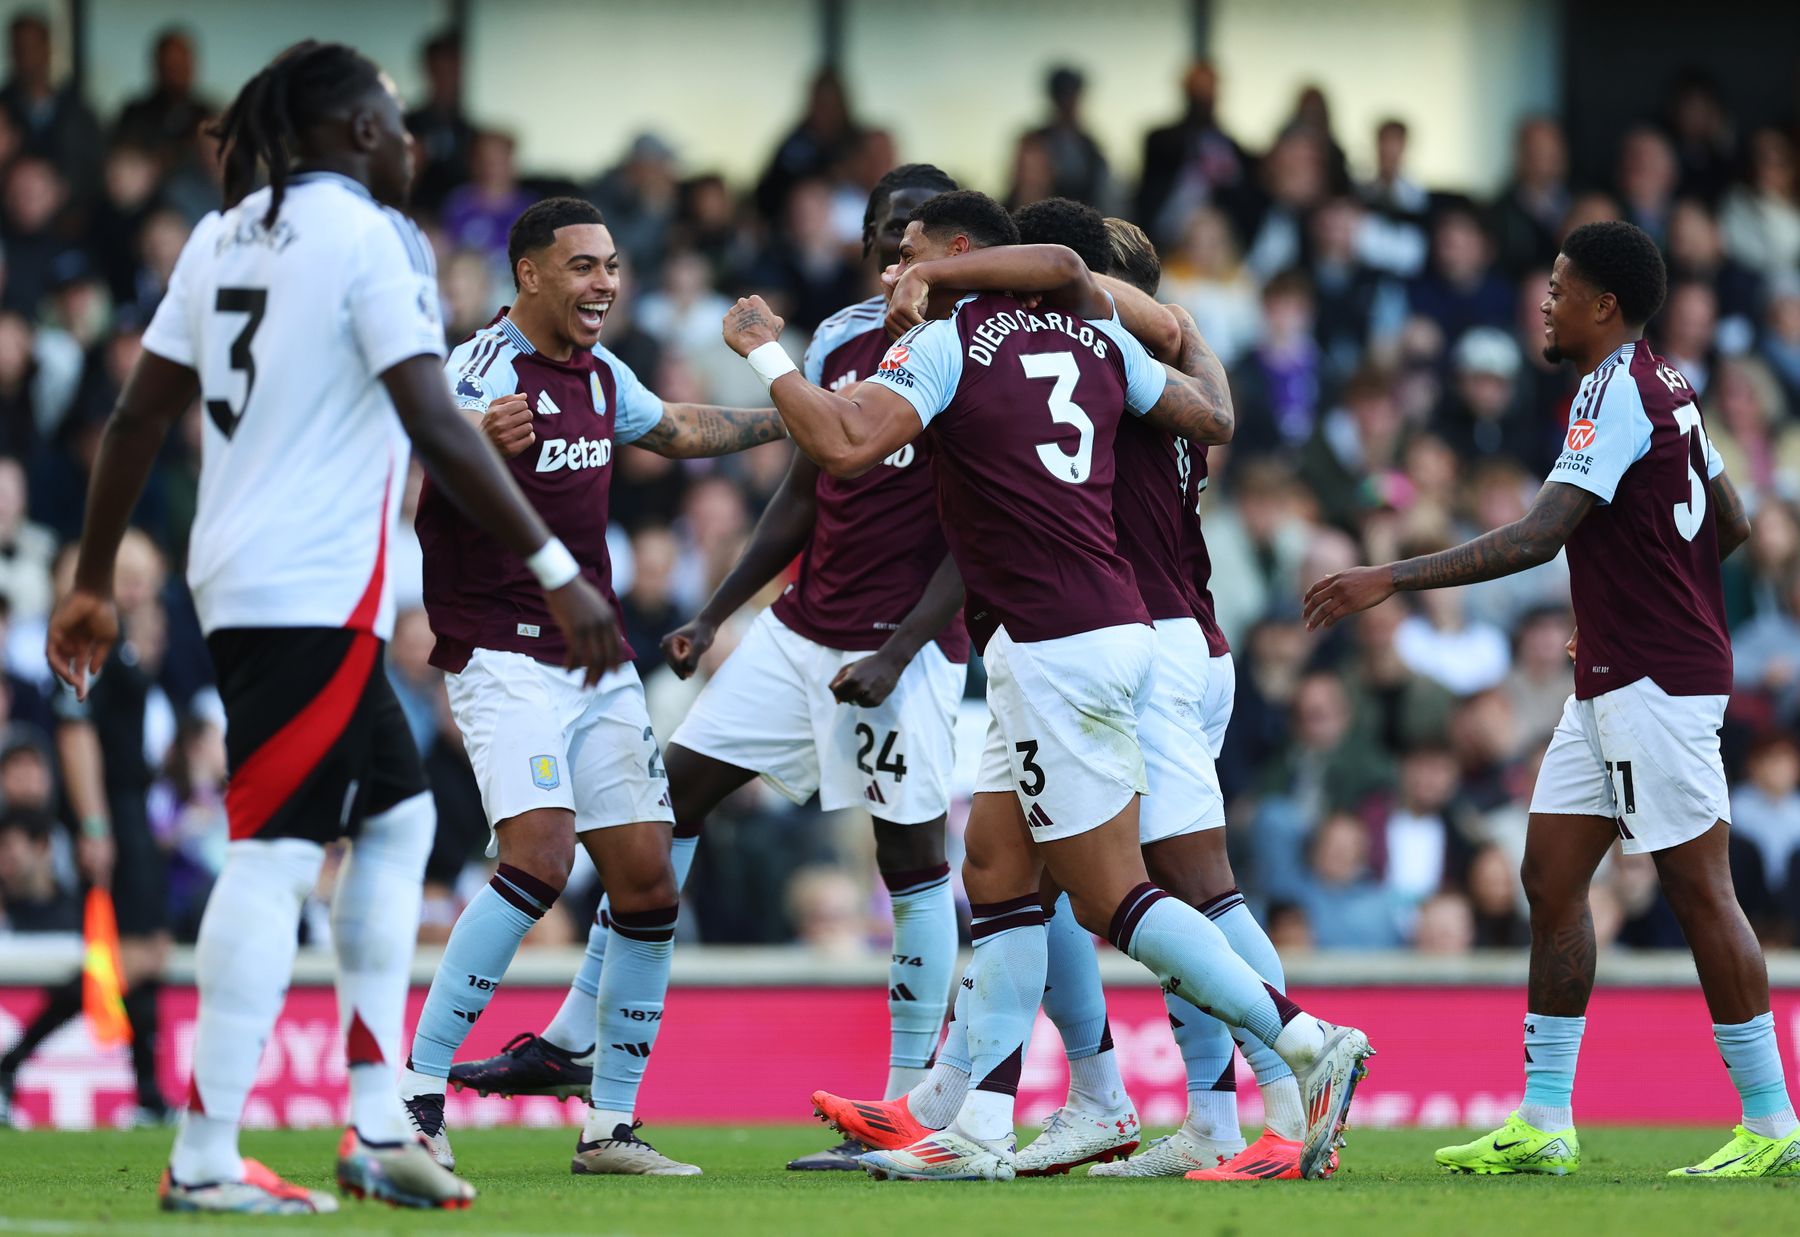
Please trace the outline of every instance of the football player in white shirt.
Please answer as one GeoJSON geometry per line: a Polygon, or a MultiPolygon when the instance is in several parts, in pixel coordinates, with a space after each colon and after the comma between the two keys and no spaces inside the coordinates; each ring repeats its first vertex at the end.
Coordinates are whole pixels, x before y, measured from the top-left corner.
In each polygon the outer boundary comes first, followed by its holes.
{"type": "Polygon", "coordinates": [[[350,1125],[338,1147],[337,1180],[347,1192],[414,1207],[468,1207],[475,1193],[413,1140],[394,1084],[424,868],[436,825],[419,758],[381,663],[394,612],[385,554],[404,484],[409,435],[432,477],[505,546],[529,558],[569,645],[568,663],[595,682],[620,656],[615,616],[525,500],[476,429],[455,410],[440,374],[444,347],[431,252],[414,225],[385,203],[403,201],[415,160],[393,85],[376,65],[349,47],[308,41],[288,49],[247,83],[220,123],[227,208],[200,221],[184,249],[102,441],[93,476],[74,587],[52,615],[47,651],[53,668],[83,696],[118,636],[111,581],[118,544],[169,429],[199,397],[206,412],[200,488],[188,577],[213,655],[229,724],[229,855],[210,897],[197,942],[200,1009],[188,1105],[159,1194],[164,1210],[294,1214],[335,1210],[334,1198],[287,1182],[238,1152],[237,1125],[291,977],[301,905],[319,875],[326,843],[353,838],[331,911],[350,1089],[350,1125]],[[251,193],[262,165],[269,187],[251,193]]]}

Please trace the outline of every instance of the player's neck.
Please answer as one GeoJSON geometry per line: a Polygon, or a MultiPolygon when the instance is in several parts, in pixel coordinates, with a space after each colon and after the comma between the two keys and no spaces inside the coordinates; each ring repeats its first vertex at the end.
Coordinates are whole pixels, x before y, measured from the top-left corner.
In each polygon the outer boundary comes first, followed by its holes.
{"type": "Polygon", "coordinates": [[[508,311],[508,317],[516,328],[520,330],[538,353],[552,360],[566,363],[574,353],[573,342],[560,336],[551,324],[535,311],[534,301],[521,295],[508,311]]]}
{"type": "Polygon", "coordinates": [[[1596,371],[1606,360],[1627,343],[1642,342],[1642,330],[1637,331],[1621,331],[1596,342],[1591,350],[1577,360],[1581,375],[1585,377],[1596,371]]]}

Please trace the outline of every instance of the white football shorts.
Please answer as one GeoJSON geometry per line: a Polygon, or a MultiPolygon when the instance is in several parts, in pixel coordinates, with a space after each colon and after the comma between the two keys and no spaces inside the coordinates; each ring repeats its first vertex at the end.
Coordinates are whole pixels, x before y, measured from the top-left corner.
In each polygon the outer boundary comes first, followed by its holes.
{"type": "Polygon", "coordinates": [[[796,633],[766,608],[754,621],[739,646],[707,684],[670,741],[692,751],[759,774],[768,785],[795,803],[804,803],[817,791],[823,811],[862,807],[877,819],[898,824],[922,824],[946,815],[950,803],[956,715],[966,679],[966,666],[950,661],[935,641],[926,644],[902,673],[894,691],[875,709],[838,703],[829,684],[842,667],[870,656],[868,652],[831,649],[796,633]]]}
{"type": "Polygon", "coordinates": [[[1671,848],[1699,836],[1731,814],[1718,734],[1728,696],[1669,696],[1648,677],[1588,700],[1569,698],[1542,763],[1530,807],[1532,813],[1597,815],[1615,820],[1625,853],[1647,853],[1671,848]]]}
{"type": "MultiPolygon", "coordinates": [[[[490,826],[532,809],[551,807],[574,811],[576,832],[644,821],[674,821],[668,785],[636,668],[628,664],[608,672],[592,690],[584,688],[582,673],[545,664],[519,653],[477,649],[462,672],[445,676],[449,702],[472,764],[490,826]]],[[[489,857],[497,855],[497,841],[490,832],[489,857]]]]}
{"type": "Polygon", "coordinates": [[[1230,653],[1213,657],[1197,620],[1188,618],[1156,621],[1157,659],[1153,686],[1139,718],[1139,739],[1147,770],[1148,790],[1140,809],[1140,840],[1143,845],[1225,825],[1224,805],[1215,762],[1221,750],[1235,698],[1235,671],[1230,653]]]}
{"type": "Polygon", "coordinates": [[[1012,793],[1017,797],[1034,841],[1050,841],[1086,833],[1111,819],[1147,788],[1145,759],[1139,743],[1138,716],[1151,691],[1156,668],[1156,633],[1148,626],[1132,623],[1039,642],[1015,643],[1002,628],[995,632],[983,655],[989,678],[987,691],[990,719],[975,791],[1012,793]]]}

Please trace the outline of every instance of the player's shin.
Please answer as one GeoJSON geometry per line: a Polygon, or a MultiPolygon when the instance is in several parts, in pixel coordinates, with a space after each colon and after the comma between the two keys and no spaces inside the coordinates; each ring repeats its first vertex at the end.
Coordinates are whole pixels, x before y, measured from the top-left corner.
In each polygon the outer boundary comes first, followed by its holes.
{"type": "Polygon", "coordinates": [[[975,954],[963,981],[969,988],[967,1031],[971,1058],[971,1086],[954,1124],[961,1134],[986,1144],[1011,1143],[1014,1105],[1023,1062],[1043,992],[1048,958],[1043,913],[1034,893],[1005,902],[971,905],[971,933],[975,954]]]}
{"type": "MultiPolygon", "coordinates": [[[[559,1009],[541,1033],[544,1040],[578,1058],[583,1057],[593,1051],[599,1037],[597,1016],[599,987],[610,931],[609,921],[610,899],[603,897],[588,934],[583,960],[559,1009]]],[[[672,841],[671,860],[678,889],[683,888],[692,865],[699,838],[698,825],[688,831],[678,824],[672,841]]]]}
{"type": "Polygon", "coordinates": [[[971,1066],[968,1038],[968,1016],[969,994],[972,984],[971,972],[965,971],[967,983],[959,981],[956,986],[951,1018],[930,1070],[907,1094],[907,1107],[921,1124],[934,1129],[944,1129],[955,1117],[968,1093],[971,1066]]]}
{"type": "Polygon", "coordinates": [[[1237,1108],[1235,1069],[1236,1042],[1227,1026],[1176,995],[1164,994],[1174,1038],[1184,1061],[1187,1077],[1188,1107],[1184,1124],[1195,1138],[1228,1144],[1242,1141],[1237,1108]]]}
{"type": "Polygon", "coordinates": [[[1105,997],[1091,934],[1077,922],[1067,896],[1063,894],[1046,921],[1048,964],[1042,1007],[1062,1036],[1070,1070],[1069,1107],[1106,1115],[1129,1107],[1129,1098],[1121,1078],[1108,1024],[1105,997]]]}
{"type": "Polygon", "coordinates": [[[1527,1012],[1524,1021],[1524,1052],[1526,1083],[1524,1098],[1518,1111],[1521,1118],[1536,1129],[1552,1133],[1573,1127],[1572,1095],[1580,1046],[1585,1028],[1585,1017],[1559,1017],[1527,1012]]]}
{"type": "Polygon", "coordinates": [[[169,1168],[175,1181],[189,1185],[241,1180],[244,1171],[237,1147],[237,1124],[254,1081],[262,1048],[271,1033],[291,979],[302,903],[315,884],[323,859],[323,847],[300,839],[246,840],[231,842],[223,869],[209,896],[197,939],[196,962],[200,1001],[188,1105],[177,1134],[169,1168]]]}
{"type": "Polygon", "coordinates": [[[453,929],[418,1021],[400,1093],[408,1097],[429,1093],[441,1094],[456,1052],[492,998],[522,939],[553,905],[560,891],[519,869],[503,862],[490,880],[468,904],[453,929]]]}
{"type": "Polygon", "coordinates": [[[339,1018],[348,1063],[351,1123],[366,1144],[398,1143],[407,1137],[407,1119],[396,1090],[394,1068],[401,1048],[404,1013],[422,900],[422,880],[435,833],[435,811],[430,795],[421,793],[363,822],[338,880],[331,913],[333,947],[336,953],[339,1018]]]}
{"type": "Polygon", "coordinates": [[[925,870],[882,874],[891,894],[894,929],[889,978],[889,1003],[891,1034],[889,1076],[884,1098],[893,1099],[908,1091],[925,1076],[943,1019],[958,953],[956,915],[947,862],[925,870]]]}
{"type": "Polygon", "coordinates": [[[609,913],[611,935],[598,987],[599,1036],[595,1057],[590,1109],[583,1137],[589,1140],[614,1138],[617,1125],[631,1126],[638,1093],[663,1016],[678,908],[676,904],[645,911],[609,913]]]}
{"type": "MultiPolygon", "coordinates": [[[[1286,993],[1285,974],[1277,951],[1235,887],[1198,908],[1217,925],[1233,949],[1261,978],[1278,992],[1286,993]]],[[[1305,1122],[1298,1086],[1291,1069],[1269,1045],[1246,1036],[1240,1045],[1263,1095],[1266,1128],[1284,1138],[1298,1140],[1303,1134],[1305,1122]]]]}

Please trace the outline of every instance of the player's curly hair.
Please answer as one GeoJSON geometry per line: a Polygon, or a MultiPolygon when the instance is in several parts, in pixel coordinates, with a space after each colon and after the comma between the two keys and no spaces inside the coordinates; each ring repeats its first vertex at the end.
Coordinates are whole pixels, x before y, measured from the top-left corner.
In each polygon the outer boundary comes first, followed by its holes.
{"type": "Polygon", "coordinates": [[[923,163],[907,163],[894,168],[880,178],[871,192],[866,208],[862,227],[863,253],[866,258],[874,249],[876,220],[885,211],[894,192],[909,189],[924,189],[939,192],[953,192],[960,188],[954,179],[935,165],[923,163]]]}
{"type": "Polygon", "coordinates": [[[959,190],[939,195],[922,204],[912,216],[926,232],[936,235],[951,231],[968,236],[976,248],[1019,243],[1019,233],[1015,222],[1002,204],[985,194],[970,190],[959,190]]]}
{"type": "Polygon", "coordinates": [[[209,134],[221,143],[223,167],[223,199],[226,210],[240,203],[256,186],[259,166],[266,168],[272,200],[262,223],[272,228],[282,203],[301,134],[370,91],[381,87],[380,68],[348,45],[305,40],[286,49],[247,82],[209,134]]]}
{"type": "Polygon", "coordinates": [[[1560,251],[1581,278],[1600,292],[1611,292],[1616,299],[1625,323],[1639,328],[1659,311],[1667,296],[1667,271],[1661,252],[1650,236],[1638,226],[1622,221],[1602,221],[1585,224],[1573,230],[1563,242],[1560,251]]]}
{"type": "Polygon", "coordinates": [[[515,290],[518,286],[517,264],[526,254],[554,245],[556,230],[566,226],[592,224],[604,225],[604,217],[598,207],[583,199],[564,196],[544,199],[528,207],[513,223],[508,233],[508,250],[509,266],[512,271],[515,290]]]}
{"type": "Polygon", "coordinates": [[[1103,216],[1093,207],[1067,197],[1051,197],[1018,208],[1013,214],[1021,244],[1059,244],[1073,250],[1093,274],[1108,274],[1112,266],[1112,245],[1103,216]]]}
{"type": "Polygon", "coordinates": [[[1105,222],[1112,248],[1111,274],[1150,296],[1158,295],[1162,277],[1160,258],[1148,235],[1137,225],[1121,218],[1107,217],[1105,222]]]}

